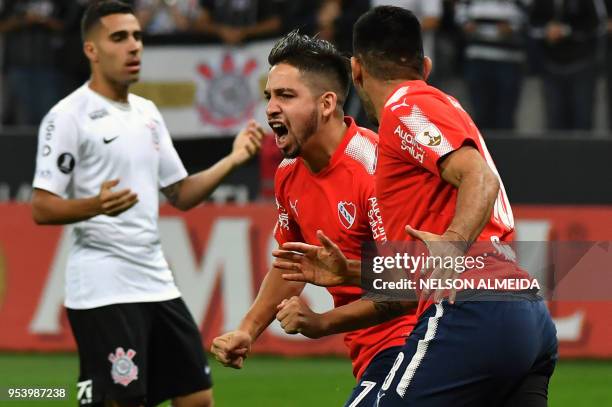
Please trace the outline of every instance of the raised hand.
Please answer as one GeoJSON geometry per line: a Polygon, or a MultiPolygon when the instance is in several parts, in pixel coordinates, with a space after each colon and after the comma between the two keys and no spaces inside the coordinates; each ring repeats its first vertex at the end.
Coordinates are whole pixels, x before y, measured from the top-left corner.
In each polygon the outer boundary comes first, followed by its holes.
{"type": "Polygon", "coordinates": [[[318,246],[297,242],[289,242],[282,245],[280,250],[274,250],[272,253],[275,258],[273,266],[282,272],[284,280],[300,282],[306,282],[325,287],[343,285],[355,284],[348,272],[348,260],[340,250],[320,229],[316,234],[322,246],[318,246]]]}
{"type": "Polygon", "coordinates": [[[240,166],[256,155],[261,148],[263,138],[265,133],[261,126],[255,120],[250,120],[245,128],[242,129],[234,139],[231,156],[236,166],[240,166]]]}

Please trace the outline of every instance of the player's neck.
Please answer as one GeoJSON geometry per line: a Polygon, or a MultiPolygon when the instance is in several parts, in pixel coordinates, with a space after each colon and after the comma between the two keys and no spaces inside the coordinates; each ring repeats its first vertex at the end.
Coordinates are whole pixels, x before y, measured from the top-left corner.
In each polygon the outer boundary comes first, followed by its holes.
{"type": "Polygon", "coordinates": [[[330,119],[328,123],[322,125],[317,132],[309,140],[307,148],[303,148],[301,156],[307,168],[313,173],[318,173],[328,166],[332,157],[341,143],[347,130],[347,126],[342,117],[341,121],[334,117],[330,119]]]}
{"type": "Polygon", "coordinates": [[[402,84],[409,81],[421,81],[424,79],[420,76],[416,76],[411,78],[407,78],[384,81],[381,80],[372,82],[369,87],[370,88],[368,92],[370,95],[378,123],[380,123],[380,117],[384,108],[392,93],[402,84]]]}
{"type": "Polygon", "coordinates": [[[128,103],[129,86],[110,82],[101,78],[94,74],[91,78],[89,84],[89,88],[110,100],[122,103],[128,103]]]}
{"type": "Polygon", "coordinates": [[[413,79],[401,79],[385,81],[377,81],[372,85],[371,98],[375,111],[379,123],[380,123],[381,117],[382,112],[387,101],[393,92],[403,83],[410,80],[419,80],[422,78],[415,78],[413,79]]]}

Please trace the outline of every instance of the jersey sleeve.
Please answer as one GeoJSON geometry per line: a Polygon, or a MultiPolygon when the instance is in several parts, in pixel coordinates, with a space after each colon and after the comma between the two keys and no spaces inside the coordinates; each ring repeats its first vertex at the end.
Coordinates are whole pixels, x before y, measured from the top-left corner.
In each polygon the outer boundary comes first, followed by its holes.
{"type": "Polygon", "coordinates": [[[291,212],[287,210],[288,206],[280,188],[277,174],[275,178],[275,195],[277,210],[277,221],[274,232],[274,236],[279,246],[287,242],[304,242],[304,239],[300,230],[299,226],[291,214],[291,212]]]}
{"type": "Polygon", "coordinates": [[[373,176],[363,177],[363,181],[361,184],[361,210],[367,215],[367,219],[372,235],[372,239],[378,243],[383,243],[387,241],[387,238],[375,190],[375,182],[373,176]]]}
{"type": "Polygon", "coordinates": [[[450,99],[447,104],[433,97],[426,98],[418,98],[414,103],[408,104],[400,100],[397,104],[387,107],[385,114],[385,125],[383,131],[392,141],[393,148],[402,159],[422,167],[440,177],[438,166],[440,159],[467,144],[477,146],[478,144],[473,135],[475,130],[470,129],[471,121],[458,103],[450,99]]]}
{"type": "Polygon", "coordinates": [[[36,159],[36,168],[32,187],[48,191],[64,198],[68,198],[70,194],[69,190],[76,165],[79,159],[79,143],[78,130],[75,120],[69,113],[58,111],[51,111],[43,120],[40,126],[38,136],[38,147],[36,159]]]}
{"type": "Polygon", "coordinates": [[[159,137],[159,167],[158,171],[159,184],[159,188],[163,188],[173,184],[187,177],[188,174],[178,154],[173,145],[171,137],[164,121],[159,111],[155,107],[156,115],[156,136],[159,137]]]}

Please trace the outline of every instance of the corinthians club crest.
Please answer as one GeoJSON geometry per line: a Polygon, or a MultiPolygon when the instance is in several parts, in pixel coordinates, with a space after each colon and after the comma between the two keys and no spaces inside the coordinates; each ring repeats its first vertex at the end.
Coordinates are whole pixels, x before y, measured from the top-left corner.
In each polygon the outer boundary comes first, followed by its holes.
{"type": "Polygon", "coordinates": [[[114,383],[123,385],[127,387],[131,382],[138,379],[138,368],[133,361],[133,357],[137,354],[134,350],[130,349],[126,353],[122,347],[118,347],[113,355],[111,352],[108,357],[109,361],[112,363],[111,373],[114,383]]]}
{"type": "Polygon", "coordinates": [[[341,224],[349,230],[352,226],[356,217],[356,208],[355,203],[342,201],[338,203],[338,213],[339,219],[341,224]]]}
{"type": "Polygon", "coordinates": [[[198,88],[196,94],[196,103],[202,122],[223,128],[230,128],[243,122],[254,114],[254,110],[258,101],[251,90],[250,79],[257,71],[258,64],[254,58],[247,59],[242,66],[237,66],[234,55],[229,52],[222,56],[219,70],[207,64],[201,64],[197,67],[198,77],[198,88]]]}

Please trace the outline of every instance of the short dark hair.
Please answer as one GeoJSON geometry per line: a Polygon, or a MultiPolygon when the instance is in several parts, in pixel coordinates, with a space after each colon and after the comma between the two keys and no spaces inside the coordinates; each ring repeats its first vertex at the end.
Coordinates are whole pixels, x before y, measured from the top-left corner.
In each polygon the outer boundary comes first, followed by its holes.
{"type": "Polygon", "coordinates": [[[328,41],[318,38],[300,34],[298,30],[294,30],[278,40],[272,49],[268,57],[268,61],[271,67],[283,62],[296,68],[302,73],[319,75],[328,79],[333,91],[337,94],[339,106],[343,106],[348,94],[350,83],[350,60],[342,54],[328,41]]]}
{"type": "Polygon", "coordinates": [[[362,15],[354,25],[353,38],[353,53],[364,65],[371,75],[379,79],[387,80],[404,79],[414,74],[423,75],[423,66],[424,56],[421,26],[416,16],[409,10],[392,6],[380,6],[372,9],[362,15]]]}
{"type": "Polygon", "coordinates": [[[81,36],[83,41],[85,41],[87,35],[92,28],[99,23],[102,18],[108,15],[115,14],[134,14],[133,8],[128,4],[119,0],[92,0],[85,11],[81,21],[81,36]]]}

